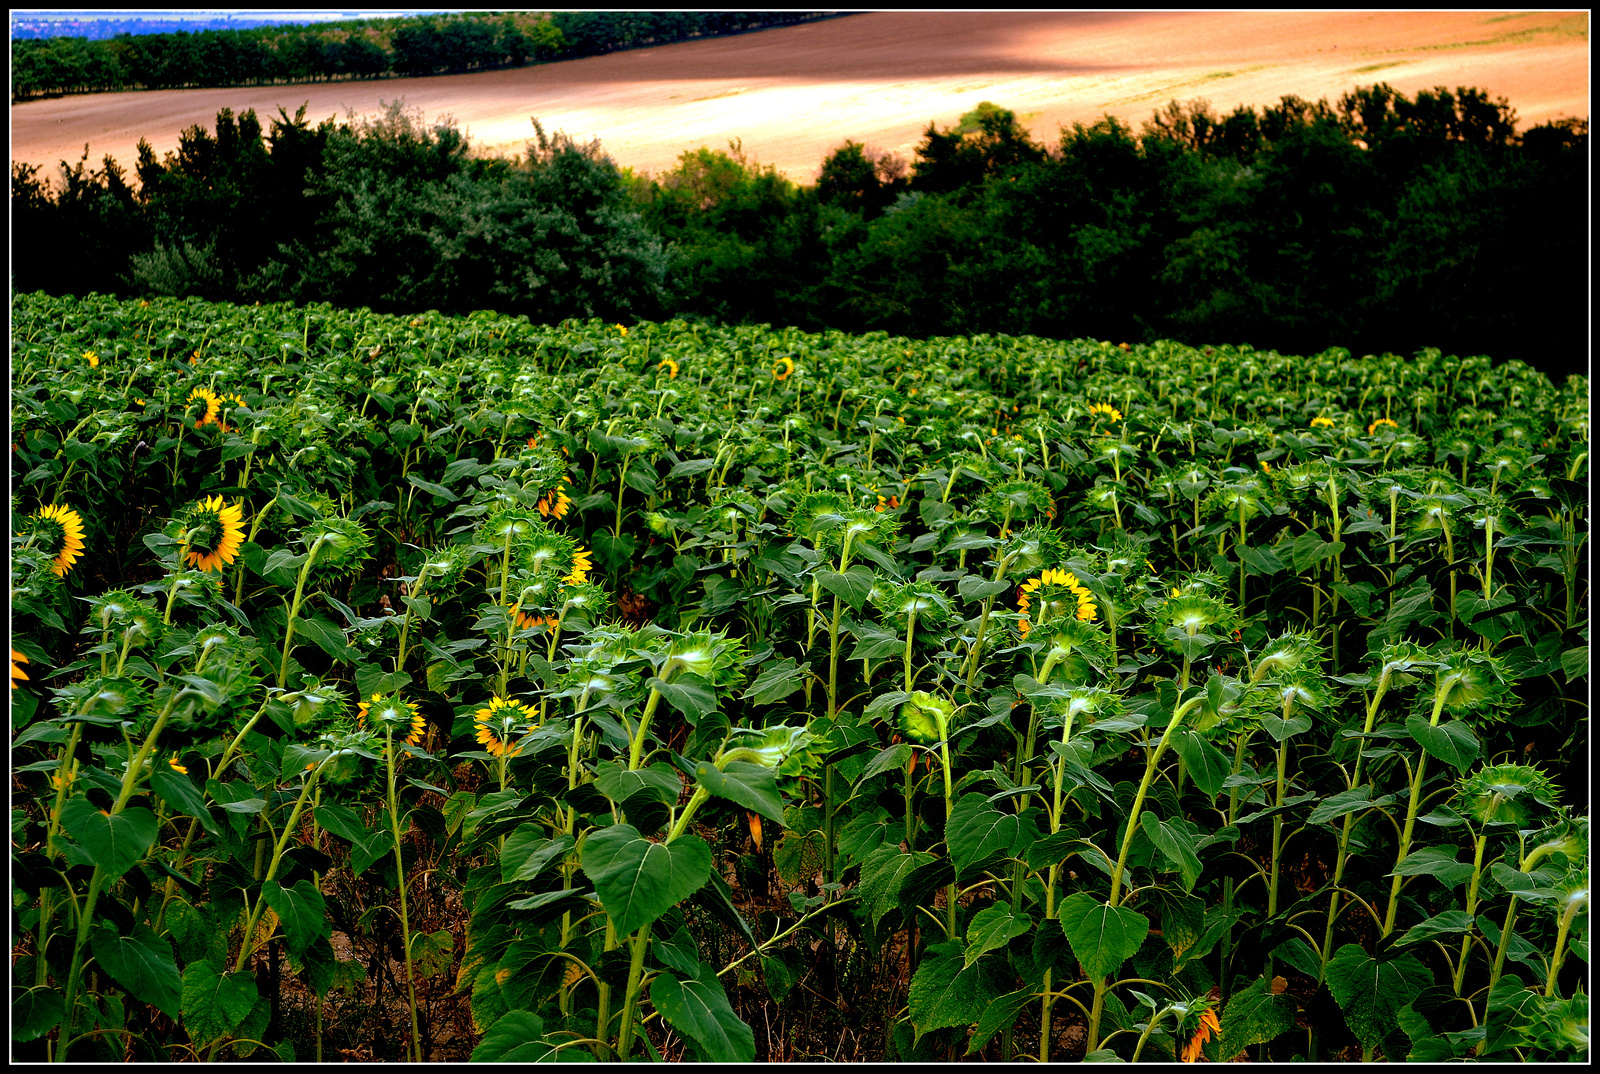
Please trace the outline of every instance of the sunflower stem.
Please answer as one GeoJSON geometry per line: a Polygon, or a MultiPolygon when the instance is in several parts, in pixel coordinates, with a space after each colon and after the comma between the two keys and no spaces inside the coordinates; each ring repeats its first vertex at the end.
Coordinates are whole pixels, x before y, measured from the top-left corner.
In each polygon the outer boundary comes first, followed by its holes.
{"type": "Polygon", "coordinates": [[[285,635],[276,684],[281,690],[287,677],[289,657],[292,646],[295,620],[301,605],[305,584],[317,553],[324,539],[319,535],[312,543],[298,578],[293,599],[285,627],[285,635]]]}

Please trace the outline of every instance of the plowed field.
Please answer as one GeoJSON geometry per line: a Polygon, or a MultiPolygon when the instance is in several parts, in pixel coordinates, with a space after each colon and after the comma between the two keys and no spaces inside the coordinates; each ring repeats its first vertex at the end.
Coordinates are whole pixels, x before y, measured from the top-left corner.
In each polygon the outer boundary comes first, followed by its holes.
{"type": "Polygon", "coordinates": [[[1207,98],[1223,114],[1239,104],[1266,105],[1289,93],[1313,100],[1383,80],[1408,94],[1437,86],[1474,86],[1511,101],[1524,127],[1563,115],[1588,117],[1588,16],[1586,12],[1079,12],[879,12],[732,37],[684,43],[515,70],[375,82],[118,93],[29,102],[11,108],[13,160],[40,163],[110,154],[131,168],[141,136],[161,153],[177,147],[179,131],[195,123],[210,126],[219,108],[254,109],[264,118],[307,102],[310,118],[370,112],[399,97],[431,118],[450,114],[487,150],[518,150],[531,133],[530,116],[581,139],[598,137],[618,163],[651,172],[669,168],[683,150],[741,139],[747,153],[803,182],[813,180],[824,156],[847,137],[910,155],[928,121],[950,124],[982,99],[1014,109],[1039,140],[1054,141],[1058,126],[1114,114],[1137,127],[1169,99],[1207,98]]]}

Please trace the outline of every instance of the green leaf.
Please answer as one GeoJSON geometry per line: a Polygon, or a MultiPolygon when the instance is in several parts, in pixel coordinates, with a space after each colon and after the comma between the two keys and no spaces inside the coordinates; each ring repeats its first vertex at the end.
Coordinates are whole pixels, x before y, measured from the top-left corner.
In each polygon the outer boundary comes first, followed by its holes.
{"type": "Polygon", "coordinates": [[[965,966],[970,966],[986,953],[1006,946],[1012,939],[1029,933],[1034,927],[1033,919],[1027,913],[1016,913],[1008,905],[996,904],[985,908],[977,913],[967,925],[967,945],[964,957],[965,966]]]}
{"type": "Polygon", "coordinates": [[[712,967],[701,962],[695,977],[684,979],[671,972],[660,973],[651,983],[650,999],[667,1023],[693,1043],[696,1059],[702,1062],[751,1063],[756,1055],[753,1031],[733,1011],[721,983],[712,967]]]}
{"type": "Polygon", "coordinates": [[[196,1044],[209,1044],[227,1035],[240,1025],[253,1008],[259,995],[255,979],[247,974],[225,974],[207,959],[188,964],[183,974],[181,1008],[183,1024],[196,1044]]]}
{"type": "Polygon", "coordinates": [[[946,827],[946,840],[950,858],[955,867],[958,881],[966,876],[973,867],[1000,856],[1011,857],[1019,855],[1031,842],[1035,833],[1024,828],[1022,816],[997,810],[985,794],[970,793],[964,795],[956,802],[946,827]]]}
{"type": "Polygon", "coordinates": [[[793,658],[785,658],[765,664],[760,673],[742,697],[755,704],[773,704],[786,698],[803,687],[811,666],[810,661],[797,665],[793,658]]]}
{"type": "Polygon", "coordinates": [[[901,772],[912,755],[913,749],[911,743],[901,742],[888,747],[875,754],[856,781],[858,785],[868,779],[886,772],[901,772]]]}
{"type": "Polygon", "coordinates": [[[350,862],[352,875],[358,876],[385,855],[392,854],[394,846],[393,834],[389,829],[384,828],[351,845],[350,862]]]}
{"type": "Polygon", "coordinates": [[[167,805],[175,813],[196,818],[207,832],[213,835],[219,834],[219,829],[206,807],[204,797],[187,776],[176,771],[170,765],[158,763],[152,766],[150,781],[151,788],[167,805]]]}
{"type": "Polygon", "coordinates": [[[679,928],[671,938],[655,938],[651,943],[651,948],[657,959],[670,969],[676,971],[683,977],[692,978],[697,975],[700,963],[698,947],[691,934],[684,928],[679,928]]]}
{"type": "Polygon", "coordinates": [[[470,1062],[524,1063],[529,1062],[593,1062],[593,1056],[583,1047],[568,1047],[557,1051],[560,1041],[546,1040],[543,1020],[525,1009],[507,1012],[495,1022],[471,1054],[470,1062]]]}
{"type": "Polygon", "coordinates": [[[1228,758],[1199,735],[1185,729],[1181,729],[1173,735],[1172,744],[1186,764],[1189,777],[1209,797],[1214,797],[1221,789],[1231,769],[1231,763],[1228,758]]]}
{"type": "Polygon", "coordinates": [[[63,996],[59,989],[45,986],[37,986],[23,992],[13,999],[11,1040],[19,1042],[32,1041],[44,1035],[61,1023],[65,1012],[63,996]]]}
{"type": "Polygon", "coordinates": [[[1427,875],[1436,877],[1447,887],[1454,887],[1466,881],[1473,874],[1473,865],[1456,860],[1457,849],[1453,847],[1436,846],[1423,848],[1411,854],[1388,875],[1408,876],[1427,875]]]}
{"type": "MultiPolygon", "coordinates": [[[[976,1024],[980,1020],[991,1002],[1004,992],[995,963],[1001,960],[983,960],[967,965],[959,940],[929,945],[912,979],[907,997],[908,1016],[916,1030],[917,1038],[935,1029],[976,1024]]],[[[1007,968],[1005,977],[1012,976],[1007,968]]]]}
{"type": "Polygon", "coordinates": [[[1344,1013],[1347,1024],[1364,1046],[1370,1048],[1380,1045],[1385,1037],[1398,1027],[1398,1012],[1418,993],[1432,982],[1432,977],[1420,961],[1408,954],[1401,954],[1384,961],[1373,959],[1358,945],[1351,943],[1341,947],[1328,964],[1326,978],[1329,987],[1344,1013]]]}
{"type": "Polygon", "coordinates": [[[459,498],[448,489],[441,485],[425,481],[414,474],[407,473],[406,477],[407,481],[414,486],[426,492],[447,502],[453,502],[459,498]]]}
{"type": "Polygon", "coordinates": [[[860,869],[860,890],[863,905],[867,908],[875,928],[886,913],[899,908],[899,892],[906,876],[916,868],[935,859],[933,854],[925,852],[904,853],[899,846],[886,844],[873,851],[862,863],[860,869]]]}
{"type": "Polygon", "coordinates": [[[970,1055],[979,1050],[998,1032],[1012,1025],[1023,1009],[1036,1000],[1037,993],[1028,987],[1006,994],[991,1001],[985,1009],[969,1041],[965,1055],[970,1055]]]}
{"type": "Polygon", "coordinates": [[[169,1017],[176,1018],[181,1010],[182,984],[169,940],[159,936],[145,923],[139,921],[128,936],[119,935],[113,927],[98,925],[92,933],[91,947],[96,963],[134,998],[154,1005],[169,1017]]]}
{"type": "Polygon", "coordinates": [[[1395,796],[1391,794],[1372,799],[1372,786],[1363,786],[1338,793],[1326,799],[1312,811],[1308,819],[1309,824],[1329,824],[1334,820],[1347,814],[1370,808],[1385,806],[1394,802],[1395,796]]]}
{"type": "Polygon", "coordinates": [[[553,839],[546,838],[544,827],[533,822],[526,822],[518,827],[506,840],[500,855],[502,882],[511,883],[532,880],[553,862],[558,860],[575,845],[573,837],[562,832],[553,839]]]}
{"type": "Polygon", "coordinates": [[[1569,684],[1579,679],[1587,677],[1588,671],[1588,651],[1587,646],[1566,649],[1561,653],[1560,660],[1563,673],[1569,684]]]}
{"type": "Polygon", "coordinates": [[[1191,892],[1201,872],[1201,865],[1194,846],[1194,837],[1176,825],[1163,822],[1150,811],[1143,811],[1140,817],[1140,825],[1161,853],[1181,876],[1185,892],[1191,892]]]}
{"type": "Polygon", "coordinates": [[[454,938],[449,931],[441,929],[431,933],[417,932],[411,935],[411,952],[413,968],[417,975],[424,978],[431,977],[448,971],[453,961],[454,938]]]}
{"type": "Polygon", "coordinates": [[[698,890],[708,879],[711,865],[711,848],[697,836],[685,835],[668,844],[651,842],[630,825],[621,824],[591,832],[585,839],[581,856],[582,869],[593,883],[598,899],[611,917],[618,935],[628,934],[653,921],[698,890]]]}
{"type": "Polygon", "coordinates": [[[777,772],[762,765],[741,761],[731,761],[721,770],[707,760],[696,764],[695,777],[700,786],[713,795],[731,800],[781,825],[785,823],[782,799],[776,786],[777,772]]]}
{"type": "Polygon", "coordinates": [[[1229,1061],[1250,1046],[1270,1042],[1294,1027],[1296,1010],[1293,1001],[1286,995],[1273,995],[1270,990],[1270,981],[1264,976],[1230,997],[1220,1017],[1221,1032],[1217,1040],[1205,1047],[1208,1057],[1219,1062],[1229,1061]]]}
{"type": "Polygon", "coordinates": [[[360,654],[348,645],[344,632],[329,620],[319,617],[297,617],[295,623],[295,636],[309,639],[334,660],[341,663],[352,663],[360,659],[360,654]]]}
{"type": "Polygon", "coordinates": [[[375,665],[365,664],[356,670],[355,677],[358,695],[362,699],[369,699],[373,693],[386,694],[398,690],[411,683],[412,679],[409,674],[402,672],[385,673],[375,665]]]}
{"type": "Polygon", "coordinates": [[[1432,726],[1424,717],[1414,714],[1406,719],[1405,726],[1412,738],[1430,755],[1453,766],[1459,771],[1464,771],[1479,754],[1480,747],[1476,738],[1464,722],[1457,720],[1438,726],[1432,726]]]}
{"type": "Polygon", "coordinates": [[[352,843],[360,842],[370,835],[355,812],[347,806],[335,803],[315,807],[314,816],[317,823],[330,832],[352,843]]]}
{"type": "Polygon", "coordinates": [[[227,952],[227,932],[218,928],[213,914],[209,908],[200,909],[181,899],[174,899],[167,904],[164,920],[170,938],[176,943],[179,956],[186,964],[205,959],[209,959],[219,965],[225,963],[227,952]]]}
{"type": "Polygon", "coordinates": [[[1398,942],[1399,946],[1470,930],[1473,921],[1464,910],[1449,910],[1429,918],[1408,930],[1398,942]]]}
{"type": "Polygon", "coordinates": [[[685,672],[680,674],[674,682],[669,683],[658,677],[650,677],[645,685],[659,691],[662,697],[675,710],[682,714],[693,727],[702,717],[718,708],[717,696],[714,688],[709,681],[692,673],[685,672]]]}
{"type": "Polygon", "coordinates": [[[850,567],[843,573],[828,571],[817,571],[816,577],[822,587],[841,599],[854,610],[860,610],[867,600],[875,581],[874,573],[863,565],[858,564],[850,567]]]}
{"type": "Polygon", "coordinates": [[[1315,532],[1309,531],[1302,534],[1290,545],[1289,552],[1295,573],[1303,575],[1313,566],[1325,559],[1340,554],[1345,547],[1343,542],[1334,543],[1326,542],[1315,532]]]}
{"type": "Polygon", "coordinates": [[[60,817],[62,826],[103,871],[107,881],[121,877],[154,843],[157,832],[157,820],[150,810],[140,807],[129,808],[114,816],[97,809],[83,795],[76,795],[63,805],[60,817]]]}
{"type": "Polygon", "coordinates": [[[1062,901],[1058,917],[1073,952],[1092,980],[1117,974],[1127,959],[1137,952],[1148,932],[1149,920],[1132,909],[1109,906],[1087,892],[1079,892],[1062,901]]]}
{"type": "Polygon", "coordinates": [[[284,888],[275,880],[267,880],[262,886],[262,896],[281,921],[291,955],[299,957],[317,937],[331,938],[332,926],[326,915],[324,895],[309,879],[303,879],[290,888],[284,888]]]}
{"type": "Polygon", "coordinates": [[[630,772],[621,762],[605,762],[596,767],[596,787],[608,798],[620,805],[641,794],[663,805],[673,806],[677,801],[684,786],[676,769],[671,764],[657,763],[630,772]]]}

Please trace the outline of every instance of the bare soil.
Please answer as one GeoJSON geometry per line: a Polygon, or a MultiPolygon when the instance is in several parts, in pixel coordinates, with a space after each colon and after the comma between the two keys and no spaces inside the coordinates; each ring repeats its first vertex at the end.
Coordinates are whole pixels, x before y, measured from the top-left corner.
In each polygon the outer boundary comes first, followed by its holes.
{"type": "Polygon", "coordinates": [[[1331,101],[1356,86],[1386,81],[1402,92],[1469,85],[1510,100],[1523,128],[1561,116],[1589,116],[1588,12],[1316,11],[1168,12],[897,12],[869,13],[805,25],[506,71],[368,82],[117,93],[28,102],[11,107],[13,160],[42,164],[110,154],[131,171],[141,136],[160,154],[176,148],[180,131],[195,123],[210,127],[223,106],[268,117],[307,103],[310,119],[371,113],[398,97],[430,119],[452,115],[482,151],[515,152],[532,136],[530,117],[581,140],[597,138],[620,165],[652,173],[671,168],[682,152],[741,139],[746,153],[801,182],[813,181],[823,158],[848,137],[910,157],[930,120],[946,126],[984,99],[1013,109],[1038,139],[1053,143],[1061,126],[1115,115],[1136,128],[1170,100],[1208,99],[1223,114],[1242,104],[1265,106],[1288,94],[1331,101]]]}

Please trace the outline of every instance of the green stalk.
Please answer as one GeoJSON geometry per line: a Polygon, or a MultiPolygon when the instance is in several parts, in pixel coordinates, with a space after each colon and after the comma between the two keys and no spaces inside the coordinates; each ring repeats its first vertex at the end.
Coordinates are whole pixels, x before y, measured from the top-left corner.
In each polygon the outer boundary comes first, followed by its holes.
{"type": "Polygon", "coordinates": [[[659,704],[661,696],[658,688],[652,688],[646,707],[630,748],[629,771],[634,771],[640,768],[645,740],[651,720],[659,704]]]}
{"type": "MultiPolygon", "coordinates": [[[[1350,813],[1344,817],[1337,853],[1325,933],[1320,955],[1319,984],[1330,958],[1335,922],[1339,911],[1340,887],[1343,872],[1348,859],[1348,849],[1356,814],[1350,813]]],[[[1384,670],[1367,710],[1363,733],[1371,734],[1378,708],[1389,686],[1391,672],[1384,670]]],[[[1358,740],[1356,761],[1350,789],[1360,786],[1364,756],[1365,738],[1358,740]]]]}
{"type": "MultiPolygon", "coordinates": [[[[1466,904],[1466,912],[1469,922],[1475,921],[1483,857],[1488,836],[1484,833],[1477,836],[1475,843],[1474,871],[1470,881],[1466,904]]],[[[1453,981],[1454,994],[1460,996],[1464,980],[1465,972],[1471,948],[1471,926],[1463,937],[1461,950],[1453,981]]]]}
{"type": "MultiPolygon", "coordinates": [[[[1411,788],[1406,817],[1395,867],[1397,871],[1408,855],[1416,817],[1419,810],[1428,754],[1424,751],[1419,754],[1411,788]]],[[[1381,937],[1386,937],[1392,932],[1397,911],[1402,877],[1396,874],[1391,885],[1389,902],[1381,932],[1381,937]]],[[[1429,726],[1437,726],[1446,697],[1458,676],[1452,675],[1446,677],[1437,690],[1429,726]]]]}
{"type": "Polygon", "coordinates": [[[1553,998],[1556,994],[1557,978],[1565,957],[1565,946],[1571,924],[1578,910],[1587,904],[1587,898],[1569,898],[1568,905],[1559,922],[1555,945],[1552,954],[1546,988],[1544,994],[1546,999],[1553,998]]]}
{"type": "Polygon", "coordinates": [[[285,635],[276,686],[282,688],[287,676],[287,667],[292,644],[295,620],[302,601],[304,587],[317,552],[323,539],[319,536],[312,544],[299,574],[293,599],[285,627],[285,635]]]}
{"type": "Polygon", "coordinates": [[[411,1022],[412,1048],[416,1063],[423,1061],[420,1039],[405,880],[401,844],[402,834],[397,804],[396,785],[397,766],[394,748],[394,728],[386,725],[387,802],[389,809],[399,892],[402,938],[411,1022]]]}

